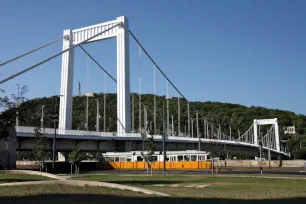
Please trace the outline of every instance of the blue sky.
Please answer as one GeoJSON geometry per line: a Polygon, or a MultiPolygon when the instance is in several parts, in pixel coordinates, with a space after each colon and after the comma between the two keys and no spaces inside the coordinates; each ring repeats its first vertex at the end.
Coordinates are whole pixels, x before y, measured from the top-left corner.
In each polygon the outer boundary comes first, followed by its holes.
{"type": "MultiPolygon", "coordinates": [[[[298,113],[306,114],[305,76],[306,72],[306,28],[305,24],[306,14],[306,1],[260,0],[255,1],[247,0],[217,1],[195,0],[158,0],[152,1],[134,0],[60,1],[33,1],[2,0],[0,8],[0,61],[4,61],[56,38],[61,36],[64,29],[74,29],[115,19],[123,14],[129,18],[130,28],[164,71],[188,99],[194,101],[217,101],[289,110],[298,113]]],[[[30,90],[27,97],[32,98],[59,94],[60,86],[61,57],[47,63],[42,66],[6,83],[0,86],[9,94],[17,92],[16,84],[27,84],[30,90]]],[[[81,81],[83,91],[103,92],[103,73],[77,48],[75,58],[74,93],[77,94],[77,82],[81,81]]],[[[138,57],[138,49],[134,41],[130,37],[131,77],[131,88],[133,92],[138,92],[138,78],[142,77],[142,90],[146,93],[153,93],[153,66],[145,56],[138,57]]],[[[115,39],[84,45],[100,63],[116,77],[116,41],[115,39]]],[[[44,50],[0,68],[0,79],[6,77],[52,54],[61,51],[63,45],[59,42],[44,50]]],[[[158,75],[157,93],[161,95],[165,94],[165,79],[158,75]]],[[[107,92],[116,92],[116,85],[108,79],[107,84],[107,92]]],[[[170,86],[169,95],[177,94],[170,86]]]]}

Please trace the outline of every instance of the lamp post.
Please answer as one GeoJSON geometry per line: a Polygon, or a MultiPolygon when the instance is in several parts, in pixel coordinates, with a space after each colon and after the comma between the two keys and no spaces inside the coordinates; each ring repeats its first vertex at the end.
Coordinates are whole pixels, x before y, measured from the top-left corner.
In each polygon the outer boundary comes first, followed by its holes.
{"type": "Polygon", "coordinates": [[[172,122],[171,127],[171,136],[174,136],[174,128],[173,119],[173,115],[171,113],[171,124],[172,122]]]}
{"type": "MultiPolygon", "coordinates": [[[[52,165],[54,175],[56,172],[55,165],[55,161],[56,145],[56,135],[57,137],[56,133],[58,118],[57,101],[57,96],[55,96],[54,112],[53,113],[51,117],[52,121],[53,119],[54,126],[54,130],[53,145],[52,144],[53,148],[53,158],[52,165]]],[[[62,96],[64,95],[60,95],[58,96],[62,96]]]]}
{"type": "Polygon", "coordinates": [[[19,118],[18,114],[19,116],[18,108],[19,110],[20,96],[19,97],[20,90],[20,86],[21,85],[17,84],[17,90],[18,88],[17,94],[17,98],[16,105],[17,109],[16,116],[16,124],[17,128],[19,125],[19,118]]]}
{"type": "Polygon", "coordinates": [[[45,105],[42,105],[41,119],[41,129],[44,129],[44,109],[45,105]]]}
{"type": "Polygon", "coordinates": [[[193,137],[193,118],[191,118],[191,137],[193,137]]]}
{"type": "Polygon", "coordinates": [[[97,110],[96,115],[96,131],[99,132],[99,117],[100,119],[99,111],[99,101],[100,100],[96,99],[97,107],[97,109],[96,112],[97,110]]]}

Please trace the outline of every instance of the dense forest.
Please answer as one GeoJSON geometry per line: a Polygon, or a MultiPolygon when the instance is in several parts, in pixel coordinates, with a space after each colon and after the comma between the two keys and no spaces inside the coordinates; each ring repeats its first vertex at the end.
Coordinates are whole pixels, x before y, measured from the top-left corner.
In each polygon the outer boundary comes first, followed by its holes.
{"type": "MultiPolygon", "coordinates": [[[[238,128],[242,134],[253,124],[253,119],[278,118],[280,127],[295,125],[298,133],[303,134],[306,127],[306,116],[302,115],[298,115],[293,112],[252,106],[248,107],[236,104],[213,102],[189,102],[190,106],[190,117],[194,119],[194,125],[195,127],[196,109],[199,114],[199,122],[200,130],[202,130],[203,122],[204,117],[211,122],[221,125],[223,131],[229,133],[229,126],[232,130],[232,135],[237,135],[238,128]]],[[[38,98],[26,101],[23,105],[27,106],[27,113],[23,121],[21,121],[21,125],[34,126],[40,127],[42,106],[44,105],[44,127],[53,127],[53,123],[51,117],[53,112],[59,108],[59,97],[52,97],[38,98]]],[[[99,100],[100,128],[103,131],[104,117],[103,108],[104,94],[100,93],[88,98],[89,110],[89,116],[88,129],[95,132],[96,118],[97,100],[99,100]]],[[[84,129],[86,122],[86,96],[81,97],[75,96],[73,100],[73,129],[84,129]]],[[[107,94],[106,95],[106,131],[116,132],[116,118],[117,114],[116,109],[117,103],[116,94],[107,94]]],[[[166,119],[166,100],[164,96],[156,96],[157,106],[157,131],[161,132],[163,128],[163,109],[165,121],[166,119]]],[[[142,112],[142,122],[144,117],[143,107],[147,108],[148,122],[153,121],[153,106],[154,96],[151,94],[145,94],[141,96],[142,112]]],[[[173,115],[175,130],[177,132],[178,124],[178,98],[174,97],[169,99],[169,120],[171,124],[171,115],[173,115]]],[[[187,115],[187,102],[180,98],[180,120],[181,132],[184,132],[188,122],[187,115]]],[[[131,99],[131,106],[134,100],[134,129],[139,129],[139,102],[137,94],[132,94],[135,100],[131,99]]]]}
{"type": "MultiPolygon", "coordinates": [[[[306,159],[306,137],[303,135],[306,127],[306,116],[302,115],[298,115],[292,112],[288,111],[253,106],[249,107],[237,104],[214,102],[189,102],[190,108],[190,116],[193,120],[194,133],[195,135],[196,121],[196,110],[199,115],[199,127],[200,133],[203,133],[203,120],[204,118],[217,126],[220,124],[223,132],[228,134],[231,126],[232,136],[237,138],[239,129],[241,134],[245,132],[252,124],[254,119],[278,118],[280,128],[282,133],[283,127],[288,126],[295,125],[297,133],[296,135],[287,135],[281,134],[281,140],[289,140],[287,144],[287,150],[289,150],[294,158],[306,159]]],[[[58,111],[59,107],[59,96],[39,98],[30,100],[26,100],[19,106],[24,110],[22,120],[18,121],[20,125],[39,127],[41,126],[42,105],[44,107],[44,127],[53,128],[53,122],[52,115],[58,111]]],[[[180,105],[180,132],[185,133],[188,121],[187,112],[187,102],[181,98],[172,97],[168,99],[169,107],[169,120],[170,124],[173,115],[174,128],[176,136],[178,131],[178,100],[180,105]]],[[[97,100],[99,101],[100,131],[104,130],[104,94],[100,93],[88,98],[89,119],[88,124],[88,130],[95,131],[97,107],[97,100]]],[[[86,96],[75,96],[73,100],[73,116],[72,129],[86,130],[86,96]]],[[[105,96],[106,103],[105,104],[106,109],[105,114],[105,131],[112,132],[116,132],[116,122],[117,114],[116,110],[117,102],[116,94],[108,93],[105,96]]],[[[142,122],[141,126],[143,127],[144,113],[144,108],[146,109],[148,125],[153,130],[153,107],[154,95],[150,94],[143,94],[141,97],[141,112],[142,122]]],[[[165,96],[156,96],[157,111],[157,134],[162,134],[163,128],[163,121],[166,121],[166,113],[167,101],[165,96]]],[[[135,133],[139,128],[139,96],[132,92],[131,103],[131,110],[134,110],[132,126],[135,133]]]]}

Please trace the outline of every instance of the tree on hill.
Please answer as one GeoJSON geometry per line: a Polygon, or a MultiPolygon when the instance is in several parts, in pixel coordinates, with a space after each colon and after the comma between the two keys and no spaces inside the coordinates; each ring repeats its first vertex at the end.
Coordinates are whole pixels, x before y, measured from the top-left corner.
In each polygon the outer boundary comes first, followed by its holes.
{"type": "MultiPolygon", "coordinates": [[[[2,139],[8,137],[10,131],[14,131],[11,129],[14,128],[16,121],[17,116],[19,121],[23,121],[27,116],[26,117],[27,110],[27,106],[25,105],[20,106],[22,105],[20,104],[24,104],[26,100],[25,95],[28,91],[28,90],[27,86],[24,86],[20,88],[19,93],[18,95],[12,94],[11,97],[6,96],[2,96],[0,95],[0,139],[2,139]]],[[[0,89],[0,94],[3,94],[6,92],[2,89],[0,89]]]]}

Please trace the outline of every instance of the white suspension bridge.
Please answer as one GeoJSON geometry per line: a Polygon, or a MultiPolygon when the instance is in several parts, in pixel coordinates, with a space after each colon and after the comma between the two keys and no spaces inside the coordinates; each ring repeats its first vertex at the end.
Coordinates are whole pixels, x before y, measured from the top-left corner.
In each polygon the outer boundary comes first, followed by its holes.
{"type": "MultiPolygon", "coordinates": [[[[5,65],[39,50],[48,46],[60,40],[63,40],[63,50],[0,81],[0,85],[15,78],[59,56],[62,56],[62,63],[60,97],[58,124],[55,129],[47,128],[43,128],[43,117],[41,131],[45,133],[50,140],[49,147],[51,150],[52,144],[51,139],[56,136],[57,140],[55,144],[58,151],[69,151],[77,143],[82,150],[91,151],[134,151],[144,149],[144,143],[150,135],[147,130],[148,126],[147,116],[148,112],[153,115],[153,137],[156,142],[162,142],[167,150],[184,150],[188,149],[209,150],[219,146],[219,151],[242,151],[256,155],[260,147],[272,154],[288,156],[286,149],[281,146],[279,135],[278,119],[265,119],[259,120],[255,119],[248,130],[243,134],[236,137],[224,133],[211,122],[206,119],[196,111],[195,135],[193,132],[193,121],[190,117],[189,102],[169,78],[162,70],[129,28],[127,17],[121,16],[115,20],[99,24],[73,30],[65,30],[63,36],[55,40],[0,64],[0,68],[5,65]],[[109,76],[113,81],[117,83],[117,132],[105,132],[105,121],[102,133],[99,128],[99,122],[98,103],[97,106],[97,118],[96,131],[88,131],[88,112],[86,122],[86,131],[72,130],[72,111],[73,89],[74,55],[74,48],[80,47],[91,60],[103,70],[104,74],[109,76]],[[138,98],[130,93],[129,40],[130,35],[135,40],[140,49],[148,58],[154,66],[154,106],[153,110],[147,107],[141,100],[141,92],[138,93],[138,98]],[[113,77],[82,45],[93,42],[104,40],[104,39],[116,38],[117,42],[117,78],[113,77]],[[166,107],[166,113],[161,116],[157,115],[156,100],[156,71],[159,71],[165,79],[167,84],[166,107]],[[171,126],[170,121],[168,87],[169,83],[178,94],[177,127],[174,132],[173,117],[171,126]],[[187,115],[188,127],[183,134],[180,125],[181,121],[180,104],[180,100],[187,101],[187,115]],[[139,105],[139,129],[135,134],[134,119],[134,100],[138,101],[139,105]],[[260,136],[260,125],[272,125],[264,136],[260,136]],[[157,134],[157,119],[163,123],[163,134],[157,134]],[[200,131],[199,117],[203,118],[202,125],[203,132],[200,131]],[[143,119],[144,121],[143,126],[141,122],[142,110],[144,113],[143,119]],[[132,97],[132,116],[131,113],[131,95],[132,97]]],[[[17,121],[16,132],[18,141],[17,150],[28,150],[32,149],[35,142],[34,137],[34,127],[19,126],[17,121]]]]}

